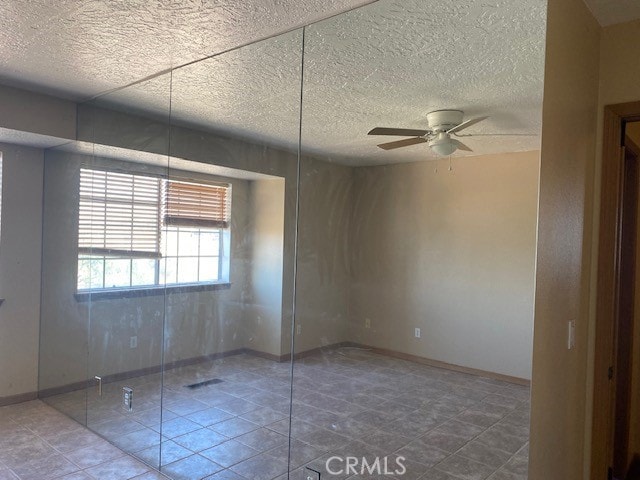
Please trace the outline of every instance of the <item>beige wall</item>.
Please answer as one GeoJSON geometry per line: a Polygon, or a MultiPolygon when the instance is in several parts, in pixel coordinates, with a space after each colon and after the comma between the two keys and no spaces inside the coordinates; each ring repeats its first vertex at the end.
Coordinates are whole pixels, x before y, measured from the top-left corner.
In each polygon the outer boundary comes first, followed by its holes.
{"type": "Polygon", "coordinates": [[[599,50],[599,74],[598,113],[595,154],[596,159],[594,189],[594,202],[591,217],[593,225],[592,234],[593,247],[592,252],[592,264],[591,299],[589,323],[589,335],[587,373],[587,408],[585,422],[585,472],[587,472],[590,464],[591,422],[593,409],[592,400],[594,346],[595,338],[595,306],[597,284],[596,283],[599,225],[602,157],[603,121],[604,106],[613,104],[636,101],[640,101],[640,45],[638,41],[640,30],[640,20],[606,27],[601,30],[599,50]]]}
{"type": "Polygon", "coordinates": [[[598,59],[600,28],[582,0],[549,0],[542,133],[538,240],[533,361],[531,430],[529,479],[568,480],[584,478],[585,428],[587,388],[587,352],[592,240],[593,185],[598,87],[598,59]],[[575,349],[567,350],[568,321],[576,321],[575,349]]]}
{"type": "Polygon", "coordinates": [[[249,213],[251,217],[251,232],[248,240],[251,250],[251,266],[250,271],[251,293],[251,313],[247,319],[245,347],[279,356],[281,352],[282,320],[282,280],[284,247],[283,243],[284,225],[284,179],[268,179],[251,181],[249,193],[250,198],[249,213]]]}
{"type": "Polygon", "coordinates": [[[0,144],[3,162],[2,210],[0,240],[0,298],[6,299],[0,308],[0,398],[37,391],[39,314],[40,310],[40,279],[42,202],[43,151],[39,149],[0,144]]]}
{"type": "MultiPolygon", "coordinates": [[[[45,166],[45,198],[42,300],[40,390],[76,382],[95,375],[102,376],[154,366],[161,364],[244,347],[251,330],[248,319],[251,315],[252,295],[251,279],[252,259],[249,180],[219,179],[232,183],[231,252],[231,288],[207,292],[171,293],[166,300],[163,295],[141,297],[79,301],[75,299],[77,250],[76,245],[79,169],[82,164],[134,171],[164,173],[157,169],[136,164],[52,151],[47,154],[45,166]],[[138,336],[138,346],[132,349],[129,345],[130,336],[138,336]],[[90,354],[87,360],[87,341],[90,354]]],[[[282,282],[281,272],[275,272],[281,275],[264,280],[275,283],[282,282]]],[[[190,178],[198,178],[197,174],[190,173],[190,178]]],[[[280,296],[274,302],[280,305],[280,296]]]]}
{"type": "Polygon", "coordinates": [[[638,146],[640,146],[640,122],[631,122],[627,124],[625,130],[625,134],[630,137],[633,142],[638,146]]]}
{"type": "MultiPolygon", "coordinates": [[[[76,138],[76,103],[46,95],[4,86],[0,86],[0,104],[3,108],[0,112],[0,128],[40,135],[53,138],[72,140],[76,138]]],[[[56,144],[63,143],[57,140],[56,144]]]]}
{"type": "Polygon", "coordinates": [[[453,364],[526,379],[530,379],[533,324],[533,301],[539,154],[535,152],[480,156],[455,159],[453,172],[441,167],[436,173],[434,161],[387,166],[356,168],[354,176],[354,204],[351,252],[352,272],[349,339],[360,343],[407,353],[453,364]],[[415,327],[421,328],[421,338],[414,338],[415,327]]]}
{"type": "MultiPolygon", "coordinates": [[[[359,242],[353,240],[360,231],[354,227],[360,223],[352,208],[365,208],[354,196],[354,170],[305,156],[302,164],[300,194],[298,297],[298,321],[302,329],[296,340],[296,352],[356,338],[359,322],[352,322],[352,332],[347,330],[353,302],[361,299],[350,286],[353,280],[352,271],[359,258],[359,242]]],[[[253,286],[245,284],[233,287],[242,292],[243,302],[212,302],[210,296],[225,295],[218,293],[201,294],[186,310],[180,296],[175,296],[167,305],[169,315],[166,362],[213,352],[212,341],[223,351],[239,346],[249,346],[278,355],[289,352],[291,303],[288,297],[291,278],[286,272],[292,265],[295,200],[295,155],[234,140],[225,139],[187,129],[175,128],[173,132],[173,150],[182,157],[284,176],[286,182],[283,197],[285,213],[282,219],[284,232],[281,323],[279,352],[273,341],[277,329],[255,319],[255,325],[244,325],[241,332],[236,330],[238,323],[230,320],[238,316],[234,309],[257,309],[262,300],[252,303],[246,293],[253,286]],[[173,333],[180,331],[196,331],[197,340],[173,333]],[[204,328],[204,317],[217,328],[204,328]]],[[[143,313],[139,313],[140,299],[130,300],[115,317],[109,301],[93,302],[92,373],[100,366],[110,365],[102,374],[158,364],[158,347],[162,340],[159,313],[165,308],[156,299],[144,299],[143,313]],[[128,338],[138,333],[138,348],[134,351],[128,350],[128,338]],[[119,353],[111,356],[104,345],[119,353]],[[103,322],[97,320],[103,317],[110,320],[103,322]]],[[[69,293],[54,290],[43,295],[50,320],[42,323],[43,350],[43,388],[73,382],[87,375],[84,361],[88,335],[86,306],[77,303],[69,293]]],[[[150,128],[147,121],[103,112],[97,116],[95,110],[83,108],[81,112],[81,138],[118,146],[120,137],[133,150],[150,150],[159,153],[167,146],[159,138],[167,132],[160,127],[150,128]],[[123,127],[128,135],[120,136],[123,127]]],[[[461,360],[454,356],[440,356],[442,350],[425,348],[410,341],[407,347],[395,339],[393,345],[400,350],[437,358],[454,363],[501,371],[494,363],[470,356],[461,360]]],[[[528,369],[527,327],[520,341],[511,344],[515,369],[502,371],[526,377],[528,369]]],[[[70,173],[52,163],[48,168],[47,181],[54,197],[69,191],[70,173]]],[[[61,234],[74,230],[74,216],[65,207],[44,219],[61,223],[56,227],[61,234]]],[[[56,246],[57,242],[45,242],[45,258],[75,263],[75,253],[63,254],[56,246]]],[[[253,262],[256,252],[245,241],[238,247],[245,264],[253,262]]],[[[75,279],[72,268],[68,270],[65,284],[74,285],[75,279]]],[[[410,316],[418,315],[420,304],[412,304],[410,316]]],[[[519,321],[507,326],[510,331],[524,326],[519,321]]],[[[528,308],[526,294],[521,299],[524,312],[528,308]]],[[[44,276],[52,274],[50,265],[45,265],[44,276]]],[[[47,208],[55,210],[55,201],[47,201],[47,208]]],[[[433,340],[425,330],[426,344],[433,340]]],[[[278,308],[272,305],[268,308],[273,314],[278,308]]],[[[428,331],[433,325],[425,322],[424,327],[428,331]]],[[[448,341],[452,341],[453,335],[450,329],[448,341]]],[[[510,315],[507,308],[501,314],[510,315]]],[[[491,337],[486,329],[483,336],[491,337]]]]}
{"type": "Polygon", "coordinates": [[[640,97],[640,62],[638,62],[638,54],[640,47],[638,40],[640,33],[640,20],[607,27],[602,29],[600,49],[600,79],[599,102],[600,106],[623,102],[638,101],[640,97]]]}
{"type": "Polygon", "coordinates": [[[352,168],[306,157],[301,161],[300,203],[298,234],[296,301],[296,328],[301,328],[295,337],[295,353],[319,347],[347,341],[347,321],[349,313],[349,291],[350,279],[348,265],[352,247],[349,236],[352,207],[352,168]]]}

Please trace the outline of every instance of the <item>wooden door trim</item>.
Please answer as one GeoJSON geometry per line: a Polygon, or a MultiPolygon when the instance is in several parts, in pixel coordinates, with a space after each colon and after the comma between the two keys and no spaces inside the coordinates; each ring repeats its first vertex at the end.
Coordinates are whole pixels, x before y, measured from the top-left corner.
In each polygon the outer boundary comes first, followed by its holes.
{"type": "Polygon", "coordinates": [[[622,136],[623,123],[630,121],[640,121],[640,101],[606,106],[604,110],[602,173],[597,282],[595,340],[594,377],[591,459],[591,480],[603,480],[607,478],[607,471],[611,464],[610,453],[612,448],[611,425],[613,418],[613,384],[608,377],[609,367],[614,365],[614,345],[615,333],[614,328],[617,311],[620,245],[621,233],[623,155],[622,136]]]}

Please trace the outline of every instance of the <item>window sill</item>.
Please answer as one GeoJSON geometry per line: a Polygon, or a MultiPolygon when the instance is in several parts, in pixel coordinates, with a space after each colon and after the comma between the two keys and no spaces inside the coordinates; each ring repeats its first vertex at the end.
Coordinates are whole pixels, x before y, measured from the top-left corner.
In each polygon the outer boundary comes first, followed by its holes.
{"type": "Polygon", "coordinates": [[[167,294],[177,294],[212,291],[223,290],[227,290],[231,288],[231,283],[225,282],[209,283],[188,284],[164,286],[157,286],[136,288],[120,289],[114,289],[90,291],[75,293],[74,296],[77,302],[85,302],[99,300],[103,300],[133,298],[137,298],[153,296],[161,296],[167,294]]]}

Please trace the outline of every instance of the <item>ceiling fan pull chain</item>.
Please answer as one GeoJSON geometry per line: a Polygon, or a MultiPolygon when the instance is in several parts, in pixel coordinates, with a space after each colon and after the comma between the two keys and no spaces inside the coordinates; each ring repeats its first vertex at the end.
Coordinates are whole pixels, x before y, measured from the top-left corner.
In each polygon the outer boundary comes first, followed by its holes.
{"type": "Polygon", "coordinates": [[[453,172],[452,161],[452,157],[453,156],[449,155],[449,167],[448,171],[451,172],[453,172]]]}

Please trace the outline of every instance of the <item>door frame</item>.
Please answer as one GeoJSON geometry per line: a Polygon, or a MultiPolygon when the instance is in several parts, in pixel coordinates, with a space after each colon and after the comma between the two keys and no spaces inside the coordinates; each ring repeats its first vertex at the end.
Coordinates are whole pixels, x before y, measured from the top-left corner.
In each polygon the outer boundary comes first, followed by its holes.
{"type": "Polygon", "coordinates": [[[593,401],[591,456],[591,470],[590,479],[595,480],[606,480],[612,462],[615,397],[615,383],[609,380],[609,368],[615,366],[616,346],[616,322],[618,311],[622,214],[623,210],[624,138],[623,125],[630,121],[640,121],[640,101],[620,104],[609,105],[604,108],[600,217],[597,275],[593,401]]]}

